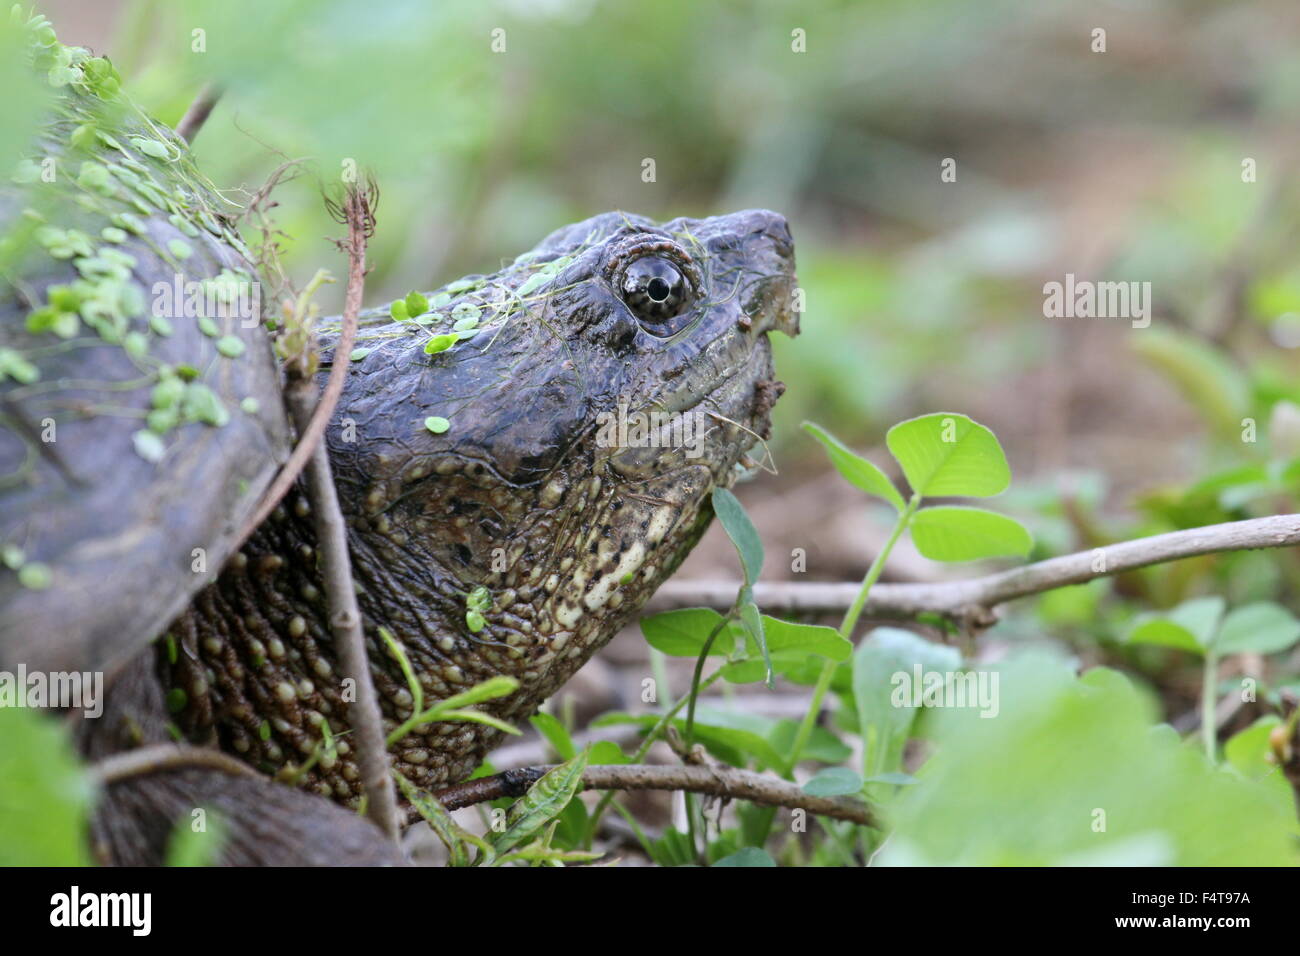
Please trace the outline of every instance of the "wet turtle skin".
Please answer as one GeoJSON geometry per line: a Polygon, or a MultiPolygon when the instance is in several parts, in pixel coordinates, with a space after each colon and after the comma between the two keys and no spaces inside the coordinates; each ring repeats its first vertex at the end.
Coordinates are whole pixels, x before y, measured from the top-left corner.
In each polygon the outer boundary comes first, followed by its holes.
{"type": "MultiPolygon", "coordinates": [[[[442,307],[447,315],[482,314],[478,334],[430,358],[420,327],[370,317],[360,341],[372,350],[352,368],[328,437],[376,683],[389,732],[411,716],[414,702],[400,667],[377,633],[383,626],[400,642],[422,687],[426,707],[500,674],[518,678],[520,690],[483,708],[508,722],[523,721],[629,619],[684,557],[707,525],[711,489],[731,484],[741,454],[768,432],[768,411],[781,387],[773,381],[767,331],[791,325],[792,244],[783,218],[763,210],[703,220],[678,220],[662,225],[615,212],[566,228],[544,241],[524,265],[476,282],[442,307]],[[641,321],[615,292],[616,276],[647,257],[671,262],[695,283],[672,331],[664,320],[641,321]],[[700,442],[689,447],[608,447],[602,426],[623,408],[625,417],[651,411],[678,412],[700,423],[700,442]],[[521,302],[516,290],[555,261],[568,262],[521,302]],[[489,602],[475,631],[465,621],[475,590],[489,602]],[[423,424],[430,415],[447,418],[448,430],[434,435],[423,424]]],[[[267,772],[295,771],[320,745],[324,720],[336,736],[347,728],[307,501],[295,493],[170,630],[175,645],[158,650],[172,698],[186,702],[175,718],[189,740],[221,746],[267,772]]],[[[418,726],[392,749],[395,767],[422,788],[452,783],[471,773],[500,734],[484,724],[457,722],[418,726]]],[[[358,769],[346,745],[337,760],[319,761],[300,778],[306,789],[352,805],[360,798],[358,769]]]]}
{"type": "MultiPolygon", "coordinates": [[[[89,759],[179,737],[238,755],[266,776],[237,777],[198,767],[129,778],[104,788],[92,824],[91,843],[102,862],[158,863],[176,823],[202,805],[227,818],[223,863],[382,863],[402,860],[354,810],[361,795],[348,729],[348,700],[329,629],[310,507],[300,485],[238,551],[234,534],[284,458],[290,436],[268,329],[224,314],[213,323],[157,296],[142,310],[120,286],[151,292],[180,281],[230,281],[255,272],[220,198],[195,171],[183,142],[128,106],[106,113],[121,98],[73,85],[62,99],[38,149],[72,173],[45,187],[0,195],[8,237],[31,224],[55,227],[35,255],[1,262],[0,349],[9,349],[10,374],[0,380],[0,537],[8,567],[0,570],[0,666],[107,672],[110,687],[103,716],[79,722],[77,739],[89,759]],[[82,311],[76,329],[31,317],[57,306],[82,311]],[[94,279],[106,270],[119,308],[98,309],[94,279]],[[39,438],[52,418],[58,440],[39,438]]],[[[768,331],[795,333],[793,241],[779,214],[756,210],[656,224],[639,216],[611,212],[557,231],[500,273],[468,277],[429,294],[424,314],[364,313],[356,356],[325,438],[343,511],[370,662],[388,732],[411,716],[415,700],[381,629],[399,643],[429,706],[499,674],[517,678],[518,690],[480,707],[510,723],[523,721],[631,618],[688,553],[710,521],[709,493],[733,482],[746,452],[769,432],[769,411],[783,388],[773,377],[768,331]]],[[[473,772],[500,734],[477,722],[418,725],[390,749],[394,767],[421,788],[456,782],[473,772]]],[[[321,326],[323,386],[338,322],[321,326]]]]}
{"type": "MultiPolygon", "coordinates": [[[[518,691],[480,707],[505,721],[522,722],[630,619],[687,554],[710,521],[709,493],[732,483],[745,452],[768,434],[770,409],[783,388],[772,376],[769,330],[794,332],[792,243],[784,219],[768,211],[749,211],[703,220],[676,220],[663,225],[613,212],[554,233],[521,266],[470,281],[472,290],[429,296],[447,316],[426,326],[371,312],[363,322],[361,346],[371,350],[353,366],[327,436],[386,733],[411,717],[415,703],[399,664],[379,635],[382,627],[400,644],[421,687],[426,707],[501,674],[518,679],[518,691]],[[672,325],[638,318],[617,293],[621,273],[646,255],[675,263],[694,288],[672,325]],[[650,411],[699,416],[699,443],[672,445],[672,431],[620,445],[607,423],[650,411]],[[430,357],[424,344],[475,309],[481,317],[476,335],[430,357]],[[523,295],[518,292],[557,260],[550,277],[523,295]],[[447,419],[447,430],[435,434],[424,423],[433,416],[447,419]]],[[[135,707],[97,722],[89,742],[106,752],[164,737],[169,719],[189,741],[221,748],[309,793],[352,807],[361,799],[360,775],[347,734],[347,702],[329,629],[309,503],[296,490],[135,666],[133,700],[150,700],[151,713],[135,707]],[[324,724],[338,751],[322,758],[324,724]]],[[[443,722],[418,725],[390,749],[394,767],[421,788],[463,780],[482,760],[501,734],[482,723],[443,722]]],[[[107,824],[96,832],[114,860],[129,852],[131,842],[107,824]]]]}

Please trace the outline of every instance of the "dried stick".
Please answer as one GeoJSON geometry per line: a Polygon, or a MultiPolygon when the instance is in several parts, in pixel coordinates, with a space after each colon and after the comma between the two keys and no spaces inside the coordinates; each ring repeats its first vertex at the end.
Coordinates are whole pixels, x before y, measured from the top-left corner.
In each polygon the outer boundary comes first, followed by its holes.
{"type": "Polygon", "coordinates": [[[207,84],[201,90],[197,97],[191,104],[175,129],[176,134],[187,143],[192,143],[195,137],[206,121],[224,92],[212,84],[207,84]]]}
{"type": "MultiPolygon", "coordinates": [[[[356,698],[348,707],[348,722],[355,735],[367,816],[394,840],[400,833],[380,708],[372,678],[350,564],[345,521],[340,510],[326,447],[319,443],[305,470],[327,602],[329,622],[343,676],[354,681],[356,698]]],[[[316,389],[310,381],[296,380],[285,389],[290,411],[299,427],[305,429],[312,419],[316,389]]]]}
{"type": "Polygon", "coordinates": [[[256,771],[249,765],[223,752],[207,748],[175,744],[156,744],[114,754],[92,764],[88,769],[92,777],[100,787],[134,777],[164,770],[204,767],[239,776],[257,776],[256,771]]]}
{"type": "MultiPolygon", "coordinates": [[[[585,768],[582,779],[585,790],[663,790],[693,792],[731,799],[742,799],[761,805],[803,809],[819,815],[870,826],[876,825],[871,809],[860,801],[845,797],[819,797],[805,793],[797,784],[768,775],[722,766],[603,765],[585,768]]],[[[517,769],[443,788],[433,794],[446,809],[454,810],[501,797],[518,796],[551,767],[542,766],[517,769]]],[[[418,814],[412,808],[408,813],[408,823],[418,820],[418,814]]]]}
{"type": "Polygon", "coordinates": [[[327,201],[327,209],[348,226],[348,236],[338,244],[349,256],[349,276],[344,306],[343,325],[329,382],[319,401],[306,361],[290,362],[286,400],[301,438],[293,456],[310,449],[306,473],[331,630],[344,676],[354,682],[356,698],[348,707],[348,722],[354,732],[367,816],[395,841],[400,837],[400,826],[377,693],[373,683],[351,569],[345,521],[340,510],[326,446],[319,440],[336,404],[349,363],[364,286],[366,241],[373,232],[375,190],[348,186],[340,202],[327,201]]]}
{"type": "MultiPolygon", "coordinates": [[[[936,614],[962,625],[978,629],[996,622],[995,607],[1015,599],[1143,567],[1206,554],[1300,545],[1300,514],[1287,514],[1187,529],[1113,544],[971,579],[931,583],[877,584],[871,591],[863,615],[876,620],[912,620],[923,614],[936,614]]],[[[859,583],[781,583],[757,584],[754,598],[765,610],[814,613],[842,611],[851,604],[859,588],[859,583]]],[[[659,589],[646,608],[655,611],[702,605],[723,609],[735,602],[736,582],[669,582],[659,589]]]]}
{"type": "MultiPolygon", "coordinates": [[[[314,453],[334,412],[345,381],[356,336],[358,319],[364,287],[366,242],[374,229],[373,206],[376,194],[372,187],[366,192],[354,187],[347,190],[342,204],[326,204],[345,218],[348,226],[348,238],[339,244],[349,255],[349,273],[341,331],[336,345],[329,379],[309,422],[299,426],[298,444],[264,496],[256,511],[244,525],[236,539],[240,545],[263,523],[287,493],[314,453]]],[[[292,362],[288,369],[290,376],[302,374],[302,369],[292,362]]]]}

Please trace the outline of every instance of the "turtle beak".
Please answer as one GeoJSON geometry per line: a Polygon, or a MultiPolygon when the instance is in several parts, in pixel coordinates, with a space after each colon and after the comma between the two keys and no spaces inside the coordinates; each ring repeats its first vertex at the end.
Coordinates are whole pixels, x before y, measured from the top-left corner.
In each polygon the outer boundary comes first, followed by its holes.
{"type": "Polygon", "coordinates": [[[756,209],[736,213],[735,217],[745,224],[745,258],[754,278],[743,291],[744,310],[752,318],[755,334],[775,330],[794,338],[799,332],[799,317],[802,309],[795,271],[794,244],[786,218],[770,210],[756,209]]]}

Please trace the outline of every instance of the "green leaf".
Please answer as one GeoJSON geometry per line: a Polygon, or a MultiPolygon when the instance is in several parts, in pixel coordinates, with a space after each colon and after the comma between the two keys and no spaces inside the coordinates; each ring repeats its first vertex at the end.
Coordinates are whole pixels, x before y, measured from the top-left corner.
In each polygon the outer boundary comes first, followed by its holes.
{"type": "Polygon", "coordinates": [[[802,427],[821,442],[825,446],[832,463],[842,476],[856,487],[872,495],[884,498],[899,512],[906,506],[903,498],[889,478],[873,463],[851,451],[831,434],[812,422],[804,422],[802,427]]]}
{"type": "Polygon", "coordinates": [[[984,719],[970,708],[940,708],[927,713],[926,735],[935,745],[919,784],[902,789],[888,809],[893,832],[876,862],[886,865],[1043,866],[1068,861],[1112,864],[1131,855],[1134,845],[1144,841],[1149,851],[1135,855],[1144,861],[1176,866],[1295,866],[1300,856],[1292,837],[1296,822],[1293,798],[1253,780],[1223,771],[1171,732],[1154,728],[1158,705],[1155,697],[1116,672],[1094,667],[1083,680],[1075,677],[1073,662],[1040,652],[1022,652],[998,664],[1001,709],[997,719],[984,719]]]}
{"type": "Polygon", "coordinates": [[[424,698],[423,687],[416,676],[413,668],[403,646],[386,627],[380,626],[377,631],[381,639],[386,645],[389,655],[397,661],[407,683],[407,687],[412,699],[412,713],[419,713],[423,710],[424,698]]]}
{"type": "MultiPolygon", "coordinates": [[[[640,624],[643,635],[650,646],[669,656],[696,658],[701,652],[708,636],[723,620],[722,616],[712,609],[704,608],[689,608],[665,612],[642,619],[640,624]]],[[[711,655],[728,656],[734,648],[734,638],[729,629],[724,628],[717,636],[710,650],[711,655]]]]}
{"type": "Polygon", "coordinates": [[[488,612],[493,607],[493,598],[490,589],[483,585],[477,585],[466,595],[465,602],[467,608],[481,612],[488,612]]]}
{"type": "MultiPolygon", "coordinates": [[[[482,682],[466,691],[439,702],[422,712],[415,713],[388,734],[387,742],[390,747],[417,726],[432,722],[458,720],[485,724],[512,735],[521,734],[519,730],[503,720],[473,709],[465,709],[483,701],[505,696],[518,688],[519,682],[514,678],[502,675],[482,682]]],[[[406,655],[394,640],[389,646],[399,661],[406,655]]]]}
{"type": "Polygon", "coordinates": [[[740,850],[713,863],[712,867],[774,867],[778,864],[767,851],[757,847],[742,847],[740,850]]]}
{"type": "Polygon", "coordinates": [[[1271,602],[1259,602],[1237,608],[1227,614],[1212,647],[1215,653],[1221,655],[1244,653],[1270,654],[1292,647],[1300,637],[1300,622],[1281,606],[1271,602]]]}
{"type": "Polygon", "coordinates": [[[763,621],[768,648],[773,656],[799,656],[805,654],[815,654],[837,662],[848,660],[853,653],[853,644],[841,636],[837,630],[826,626],[792,622],[765,615],[763,621]]]}
{"type": "Polygon", "coordinates": [[[48,715],[26,707],[0,707],[0,818],[0,866],[75,866],[88,864],[86,830],[93,792],[62,725],[48,715]]]}
{"type": "Polygon", "coordinates": [[[427,430],[435,434],[439,434],[444,433],[450,429],[450,421],[444,417],[436,416],[431,416],[424,419],[424,424],[427,430]]]}
{"type": "Polygon", "coordinates": [[[760,575],[764,559],[764,552],[760,537],[739,501],[729,489],[715,488],[712,493],[712,504],[715,513],[736,549],[741,561],[746,586],[752,586],[760,575]]]}
{"type": "Polygon", "coordinates": [[[148,462],[155,463],[162,460],[166,453],[166,447],[162,439],[151,431],[143,429],[132,434],[133,446],[136,454],[148,462]]]}
{"type": "Polygon", "coordinates": [[[1175,608],[1169,615],[1171,620],[1188,630],[1202,647],[1211,646],[1223,618],[1226,602],[1222,597],[1212,596],[1187,601],[1175,608]]]}
{"type": "Polygon", "coordinates": [[[518,680],[512,677],[501,675],[479,683],[469,690],[448,698],[440,703],[439,707],[460,708],[480,703],[487,700],[503,697],[515,691],[519,686],[518,680]]]}
{"type": "Polygon", "coordinates": [[[584,750],[572,759],[549,771],[530,788],[523,798],[516,802],[507,815],[506,829],[492,834],[490,840],[493,849],[500,855],[518,846],[560,814],[580,788],[582,774],[588,762],[588,752],[584,750]]]}
{"type": "Polygon", "coordinates": [[[743,628],[758,650],[763,661],[765,671],[764,678],[770,690],[773,685],[773,671],[772,662],[766,638],[762,615],[752,598],[752,590],[747,586],[742,589],[738,613],[743,628]]]}
{"type": "Polygon", "coordinates": [[[219,353],[228,358],[236,358],[242,355],[246,351],[246,346],[244,342],[236,336],[231,335],[220,338],[216,343],[216,347],[219,353]]]}
{"type": "Polygon", "coordinates": [[[424,352],[431,355],[440,353],[452,347],[459,339],[459,334],[444,334],[434,335],[425,343],[424,352]]]}
{"type": "Polygon", "coordinates": [[[182,402],[182,411],[187,420],[203,422],[218,427],[224,426],[229,420],[229,415],[216,394],[205,384],[198,382],[191,382],[186,387],[182,402]]]}
{"type": "Polygon", "coordinates": [[[144,154],[156,159],[165,160],[170,159],[170,152],[165,144],[155,139],[148,139],[141,137],[131,137],[130,142],[133,147],[144,154]]]}
{"type": "Polygon", "coordinates": [[[956,562],[1008,556],[1026,556],[1034,543],[1028,531],[1014,519],[984,509],[956,506],[937,506],[918,511],[913,517],[910,526],[915,546],[922,555],[933,560],[956,562]]]}
{"type": "Polygon", "coordinates": [[[519,287],[516,291],[516,296],[522,298],[528,295],[550,279],[550,275],[543,272],[536,272],[528,277],[519,287]]]}
{"type": "Polygon", "coordinates": [[[1248,727],[1235,734],[1226,741],[1223,748],[1224,759],[1229,767],[1243,778],[1258,782],[1260,786],[1273,792],[1277,803],[1284,808],[1293,804],[1295,797],[1291,786],[1273,754],[1272,735],[1284,722],[1278,715],[1271,714],[1260,717],[1248,727]]]}
{"type": "Polygon", "coordinates": [[[1185,332],[1155,328],[1148,328],[1127,338],[1136,353],[1161,372],[1182,392],[1184,398],[1196,408],[1207,422],[1222,434],[1237,434],[1241,427],[1241,419],[1249,413],[1251,388],[1248,376],[1221,351],[1201,338],[1185,332]]]}
{"type": "Polygon", "coordinates": [[[204,830],[195,831],[192,826],[192,816],[186,814],[178,818],[173,828],[166,852],[166,866],[171,867],[204,867],[217,865],[226,836],[226,829],[219,816],[209,809],[205,809],[206,826],[204,830]]]}
{"type": "Polygon", "coordinates": [[[944,496],[988,497],[999,494],[1010,484],[1010,470],[998,441],[990,430],[965,416],[953,413],[935,413],[896,424],[887,433],[886,442],[891,452],[898,461],[914,493],[923,497],[944,496]]]}
{"type": "Polygon", "coordinates": [[[633,762],[616,742],[604,740],[606,741],[597,741],[590,745],[588,766],[609,765],[621,765],[633,762]]]}
{"type": "Polygon", "coordinates": [[[899,704],[895,704],[896,692],[901,686],[899,674],[909,681],[914,679],[916,667],[920,667],[923,676],[931,672],[946,674],[961,669],[961,656],[955,648],[934,644],[908,631],[894,628],[877,628],[859,646],[853,656],[852,687],[864,749],[864,776],[900,770],[903,747],[909,735],[918,708],[913,705],[914,694],[899,694],[899,704]]]}
{"type": "MultiPolygon", "coordinates": [[[[695,738],[723,760],[741,767],[749,757],[755,758],[768,767],[779,767],[784,764],[780,754],[768,738],[774,731],[777,722],[761,716],[717,709],[701,704],[697,708],[694,730],[695,738]]],[[[615,712],[605,714],[593,721],[592,727],[632,724],[648,729],[656,725],[660,718],[654,714],[631,714],[615,712]]],[[[685,718],[675,718],[671,723],[681,733],[685,728],[685,718]]]]}
{"type": "Polygon", "coordinates": [[[18,581],[25,588],[32,590],[43,590],[49,588],[52,583],[52,573],[50,567],[42,562],[30,562],[23,565],[17,572],[18,581]]]}
{"type": "Polygon", "coordinates": [[[1248,727],[1231,736],[1224,745],[1224,756],[1229,765],[1244,775],[1255,779],[1279,772],[1280,768],[1268,759],[1271,753],[1270,736],[1273,729],[1284,724],[1279,716],[1271,714],[1259,718],[1248,727]]]}
{"type": "Polygon", "coordinates": [[[651,841],[648,848],[653,861],[661,867],[688,866],[695,863],[695,849],[687,835],[670,827],[660,839],[651,841]]]}
{"type": "MultiPolygon", "coordinates": [[[[763,716],[699,704],[696,711],[695,736],[709,748],[732,748],[743,758],[754,757],[767,767],[778,767],[782,765],[781,755],[773,745],[771,739],[778,722],[763,716]]],[[[680,730],[684,729],[684,721],[674,721],[680,730]]]]}
{"type": "Polygon", "coordinates": [[[448,811],[433,797],[425,791],[418,788],[398,771],[392,770],[393,775],[403,795],[429,825],[449,852],[449,862],[452,867],[464,867],[470,865],[469,853],[463,831],[448,811]]]}
{"type": "MultiPolygon", "coordinates": [[[[841,766],[853,756],[854,751],[837,736],[825,727],[814,726],[807,742],[801,752],[801,760],[813,760],[832,766],[841,766]]],[[[800,728],[800,721],[788,718],[779,719],[767,735],[767,739],[779,753],[789,754],[800,728]]]]}
{"type": "Polygon", "coordinates": [[[1211,646],[1219,629],[1226,605],[1224,598],[1214,596],[1188,600],[1166,615],[1143,615],[1127,638],[1131,642],[1167,646],[1193,653],[1202,654],[1211,646]]]}
{"type": "Polygon", "coordinates": [[[1139,619],[1126,638],[1129,643],[1165,646],[1200,655],[1204,654],[1204,649],[1190,631],[1166,617],[1155,615],[1146,615],[1139,619]]]}
{"type": "MultiPolygon", "coordinates": [[[[766,682],[768,673],[768,665],[762,658],[757,658],[729,662],[721,667],[720,671],[723,679],[731,683],[742,684],[766,682]]],[[[775,673],[784,674],[789,664],[773,658],[772,666],[775,673]]]]}
{"type": "Polygon", "coordinates": [[[824,768],[802,786],[803,791],[813,796],[830,797],[848,795],[855,795],[861,792],[864,782],[859,774],[848,768],[841,767],[824,768]]]}
{"type": "Polygon", "coordinates": [[[568,731],[554,716],[543,712],[539,712],[530,718],[530,723],[548,742],[561,760],[571,760],[576,756],[577,750],[568,731]]]}
{"type": "Polygon", "coordinates": [[[503,733],[514,735],[521,735],[520,730],[504,720],[474,709],[455,709],[439,708],[433,720],[474,722],[495,728],[503,733]]]}
{"type": "Polygon", "coordinates": [[[405,298],[404,302],[406,313],[410,318],[414,318],[429,311],[429,304],[427,298],[422,294],[417,291],[411,291],[405,298]]]}

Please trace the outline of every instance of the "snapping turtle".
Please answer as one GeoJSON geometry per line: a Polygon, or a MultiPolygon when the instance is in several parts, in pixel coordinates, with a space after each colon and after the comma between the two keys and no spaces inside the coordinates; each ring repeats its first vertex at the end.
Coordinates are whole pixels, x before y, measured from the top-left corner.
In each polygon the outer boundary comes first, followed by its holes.
{"type": "MultiPolygon", "coordinates": [[[[92,58],[74,53],[71,81],[30,162],[55,157],[56,180],[0,199],[11,239],[6,245],[0,299],[0,471],[0,668],[107,673],[105,713],[79,722],[78,741],[91,759],[176,737],[228,751],[269,776],[240,778],[202,767],[163,771],[110,784],[100,798],[91,835],[100,859],[132,864],[160,860],[175,820],[202,805],[228,818],[224,862],[385,862],[397,856],[355,812],[362,791],[348,738],[348,707],[327,618],[310,507],[302,483],[242,546],[234,537],[285,456],[291,432],[251,259],[227,214],[234,212],[193,168],[186,145],[111,90],[96,89],[92,58]],[[319,760],[327,730],[338,748],[319,760]]],[[[710,521],[709,492],[732,483],[747,449],[768,433],[768,413],[783,387],[773,379],[768,331],[796,332],[792,238],[779,214],[756,210],[657,224],[638,216],[612,212],[560,229],[499,273],[468,277],[396,307],[362,313],[358,348],[325,440],[348,533],[353,575],[386,733],[412,715],[407,679],[380,632],[400,643],[429,705],[500,674],[518,678],[518,690],[481,708],[507,722],[525,719],[628,621],[685,556],[710,521]]],[[[481,723],[418,725],[391,748],[392,764],[420,788],[453,783],[472,773],[500,733],[481,723]]],[[[328,375],[337,321],[320,325],[321,377],[328,375]]]]}

